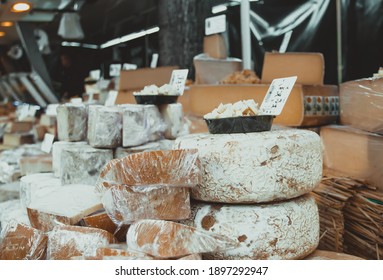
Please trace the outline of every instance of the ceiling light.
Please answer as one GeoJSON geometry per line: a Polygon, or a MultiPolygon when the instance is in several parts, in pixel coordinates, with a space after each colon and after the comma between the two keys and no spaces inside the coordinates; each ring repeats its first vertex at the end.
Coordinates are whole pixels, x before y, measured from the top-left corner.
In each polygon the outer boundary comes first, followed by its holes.
{"type": "Polygon", "coordinates": [[[5,36],[5,32],[0,32],[0,37],[1,37],[5,36]]]}
{"type": "Polygon", "coordinates": [[[1,22],[0,25],[0,26],[5,27],[9,27],[13,26],[13,22],[7,21],[3,21],[5,22],[1,22]]]}
{"type": "Polygon", "coordinates": [[[25,12],[30,10],[31,9],[31,5],[29,3],[25,2],[20,2],[13,4],[13,5],[11,9],[11,11],[16,13],[21,12],[25,12]]]}

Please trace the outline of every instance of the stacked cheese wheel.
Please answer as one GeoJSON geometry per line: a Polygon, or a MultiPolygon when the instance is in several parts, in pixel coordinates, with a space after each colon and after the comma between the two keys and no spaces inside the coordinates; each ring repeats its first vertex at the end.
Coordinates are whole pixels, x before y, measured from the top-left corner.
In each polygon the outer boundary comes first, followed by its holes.
{"type": "Polygon", "coordinates": [[[185,136],[176,140],[175,149],[198,149],[202,170],[202,182],[190,192],[195,200],[191,224],[198,229],[209,233],[222,234],[239,241],[239,247],[224,252],[205,254],[204,258],[215,259],[297,259],[302,258],[314,251],[319,241],[319,219],[318,210],[314,199],[308,194],[320,182],[322,174],[322,156],[320,139],[318,135],[310,131],[286,129],[267,132],[242,134],[201,134],[185,136]]]}

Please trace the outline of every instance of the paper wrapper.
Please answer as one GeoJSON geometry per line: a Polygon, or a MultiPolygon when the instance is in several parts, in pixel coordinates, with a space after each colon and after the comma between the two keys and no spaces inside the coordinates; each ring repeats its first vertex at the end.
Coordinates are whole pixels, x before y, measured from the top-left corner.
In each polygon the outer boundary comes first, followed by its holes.
{"type": "Polygon", "coordinates": [[[158,109],[155,105],[125,105],[121,106],[123,113],[123,125],[122,146],[127,147],[136,146],[160,139],[162,135],[166,128],[166,124],[162,120],[160,113],[158,109]]]}
{"type": "Polygon", "coordinates": [[[48,233],[48,241],[47,258],[51,260],[68,260],[75,256],[94,257],[97,255],[97,249],[115,242],[114,237],[109,233],[100,229],[83,227],[73,226],[58,226],[48,233]]]}
{"type": "Polygon", "coordinates": [[[73,104],[67,103],[57,107],[57,115],[58,137],[59,141],[67,141],[71,142],[78,141],[82,141],[86,140],[87,132],[87,120],[88,114],[86,106],[83,104],[73,104]]]}
{"type": "Polygon", "coordinates": [[[135,187],[117,186],[113,186],[103,193],[102,200],[103,205],[108,215],[116,225],[128,224],[141,219],[148,219],[171,220],[175,221],[188,219],[190,216],[190,203],[189,188],[161,187],[149,187],[141,186],[135,187]]]}
{"type": "Polygon", "coordinates": [[[195,149],[187,150],[152,151],[134,154],[128,156],[120,159],[115,159],[111,161],[104,167],[96,184],[97,190],[101,192],[110,187],[123,185],[126,186],[140,186],[147,187],[151,186],[158,187],[192,187],[198,184],[201,180],[200,167],[200,163],[198,157],[198,151],[195,149]]]}
{"type": "Polygon", "coordinates": [[[89,106],[88,127],[88,139],[89,143],[92,147],[101,148],[113,148],[121,146],[122,136],[122,112],[121,108],[117,107],[108,107],[97,105],[89,106]]]}
{"type": "Polygon", "coordinates": [[[141,220],[131,225],[127,234],[127,244],[129,249],[142,252],[159,258],[175,258],[197,253],[225,251],[224,250],[232,249],[238,246],[238,242],[222,235],[218,235],[201,231],[195,228],[173,222],[160,220],[141,220]]]}
{"type": "Polygon", "coordinates": [[[46,234],[38,230],[21,223],[14,222],[7,225],[2,232],[0,239],[0,260],[42,260],[46,258],[47,244],[48,239],[46,234]]]}

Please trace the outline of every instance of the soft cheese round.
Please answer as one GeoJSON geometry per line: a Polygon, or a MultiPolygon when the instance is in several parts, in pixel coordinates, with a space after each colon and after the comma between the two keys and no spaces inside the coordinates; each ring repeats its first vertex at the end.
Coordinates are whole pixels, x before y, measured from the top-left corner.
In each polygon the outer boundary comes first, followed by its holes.
{"type": "Polygon", "coordinates": [[[205,204],[201,203],[193,206],[193,225],[198,229],[207,231],[216,234],[225,235],[240,242],[240,247],[222,252],[205,254],[204,259],[223,259],[228,260],[237,259],[300,259],[306,256],[315,250],[319,242],[319,218],[318,209],[314,199],[309,194],[295,199],[284,202],[256,205],[205,204]]]}
{"type": "Polygon", "coordinates": [[[238,134],[197,134],[185,136],[177,139],[173,148],[178,149],[198,149],[199,158],[202,166],[202,182],[196,187],[192,189],[192,197],[196,200],[227,203],[253,203],[277,201],[298,197],[313,190],[321,180],[322,174],[322,153],[320,137],[315,133],[310,131],[293,129],[278,130],[258,133],[238,134]]]}

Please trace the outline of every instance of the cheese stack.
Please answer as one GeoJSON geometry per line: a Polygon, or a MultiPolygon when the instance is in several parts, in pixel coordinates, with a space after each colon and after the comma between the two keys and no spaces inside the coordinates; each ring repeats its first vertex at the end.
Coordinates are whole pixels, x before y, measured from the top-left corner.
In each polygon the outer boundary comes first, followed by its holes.
{"type": "Polygon", "coordinates": [[[57,115],[58,137],[59,141],[70,141],[68,142],[85,141],[87,134],[87,120],[88,114],[86,106],[83,104],[77,104],[67,103],[57,107],[57,115]]]}
{"type": "Polygon", "coordinates": [[[190,224],[198,229],[210,233],[223,234],[240,242],[239,247],[222,252],[205,254],[203,258],[214,259],[297,259],[302,258],[314,251],[319,241],[319,220],[318,209],[314,199],[307,194],[319,184],[322,174],[322,159],[320,138],[316,133],[302,130],[285,129],[258,133],[238,134],[199,134],[182,137],[176,140],[174,148],[179,149],[198,149],[202,170],[202,182],[190,191],[193,199],[201,201],[194,204],[192,211],[193,215],[190,224]]]}

